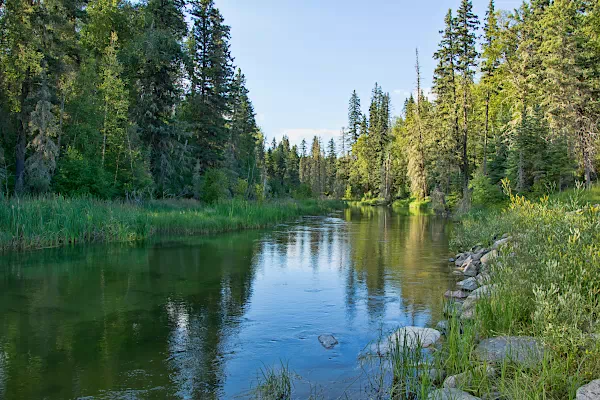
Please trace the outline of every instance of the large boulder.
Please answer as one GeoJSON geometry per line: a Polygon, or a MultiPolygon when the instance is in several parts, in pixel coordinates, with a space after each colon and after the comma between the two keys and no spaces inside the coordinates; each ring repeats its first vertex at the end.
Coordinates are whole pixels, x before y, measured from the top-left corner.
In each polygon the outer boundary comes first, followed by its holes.
{"type": "Polygon", "coordinates": [[[599,380],[595,380],[579,388],[576,393],[576,400],[600,400],[600,378],[599,380]]]}
{"type": "Polygon", "coordinates": [[[318,339],[322,346],[327,349],[331,349],[337,345],[338,343],[337,339],[332,335],[329,334],[319,335],[318,339]]]}
{"type": "Polygon", "coordinates": [[[480,360],[487,363],[500,363],[506,360],[527,367],[532,367],[542,362],[544,355],[544,349],[536,338],[525,336],[504,336],[492,338],[482,340],[474,351],[475,356],[480,360]]]}
{"type": "Polygon", "coordinates": [[[471,291],[473,291],[477,289],[479,285],[478,284],[477,280],[474,276],[470,278],[466,279],[457,283],[457,287],[462,290],[471,291]]]}
{"type": "Polygon", "coordinates": [[[403,346],[411,349],[415,349],[419,347],[424,348],[428,348],[437,342],[441,338],[441,333],[435,329],[410,326],[408,327],[400,328],[390,336],[371,346],[371,351],[380,354],[386,354],[395,346],[403,346]]]}
{"type": "Polygon", "coordinates": [[[430,393],[427,398],[429,400],[480,400],[480,398],[471,395],[458,389],[450,388],[441,389],[435,390],[430,393]]]}

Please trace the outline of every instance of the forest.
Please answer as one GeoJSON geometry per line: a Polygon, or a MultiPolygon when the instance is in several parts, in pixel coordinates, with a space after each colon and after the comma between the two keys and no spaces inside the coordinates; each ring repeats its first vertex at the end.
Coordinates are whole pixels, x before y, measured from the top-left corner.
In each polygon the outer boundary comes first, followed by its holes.
{"type": "Polygon", "coordinates": [[[67,197],[86,195],[103,199],[196,198],[209,203],[228,198],[258,199],[327,197],[391,202],[402,199],[422,200],[431,196],[444,203],[491,203],[501,196],[501,180],[506,179],[517,193],[544,193],[561,190],[582,179],[589,186],[596,177],[598,136],[600,121],[600,4],[593,0],[533,0],[512,11],[497,11],[492,0],[484,17],[474,15],[471,0],[461,0],[456,11],[448,10],[440,36],[431,94],[427,96],[422,84],[418,50],[406,59],[415,59],[415,93],[403,103],[401,116],[392,117],[390,95],[376,83],[366,112],[355,90],[350,96],[347,125],[337,139],[324,144],[320,137],[293,147],[287,138],[267,144],[257,122],[244,75],[230,51],[230,28],[212,0],[150,0],[136,3],[123,0],[1,0],[0,5],[0,193],[3,197],[57,193],[67,197]]]}

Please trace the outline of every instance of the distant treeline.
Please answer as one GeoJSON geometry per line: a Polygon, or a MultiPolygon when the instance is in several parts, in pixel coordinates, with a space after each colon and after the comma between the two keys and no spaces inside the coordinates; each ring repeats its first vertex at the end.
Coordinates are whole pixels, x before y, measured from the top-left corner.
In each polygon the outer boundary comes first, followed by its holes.
{"type": "Polygon", "coordinates": [[[583,178],[589,185],[596,175],[600,101],[600,3],[590,0],[534,0],[511,12],[496,12],[492,0],[482,25],[472,10],[472,1],[462,0],[456,14],[449,10],[441,36],[431,97],[424,94],[417,54],[415,95],[405,102],[402,116],[392,120],[390,96],[376,83],[368,112],[364,113],[355,91],[350,100],[348,126],[342,130],[341,141],[325,143],[315,136],[310,145],[290,146],[288,138],[267,145],[257,124],[243,73],[235,68],[229,45],[230,31],[212,0],[151,0],[136,2],[113,0],[0,0],[0,196],[56,192],[65,195],[89,194],[101,198],[182,197],[212,201],[225,198],[330,197],[398,199],[412,197],[420,200],[432,194],[472,194],[475,201],[489,201],[499,194],[499,181],[507,177],[518,192],[556,190],[583,178]]]}

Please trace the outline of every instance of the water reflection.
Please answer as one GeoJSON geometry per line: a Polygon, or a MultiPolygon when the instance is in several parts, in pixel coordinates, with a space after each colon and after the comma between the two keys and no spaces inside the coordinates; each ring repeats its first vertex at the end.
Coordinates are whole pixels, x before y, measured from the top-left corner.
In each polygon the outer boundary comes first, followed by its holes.
{"type": "Polygon", "coordinates": [[[247,390],[261,367],[288,360],[291,368],[311,382],[330,388],[329,394],[337,397],[358,372],[356,358],[363,347],[377,336],[379,330],[406,324],[429,325],[441,312],[441,294],[451,281],[443,261],[447,254],[446,222],[429,216],[403,216],[383,208],[355,208],[333,217],[309,218],[265,232],[250,232],[204,238],[169,239],[135,246],[91,246],[3,256],[0,261],[0,398],[23,399],[36,398],[59,399],[89,396],[95,398],[231,398],[247,390]],[[325,351],[315,338],[322,333],[333,333],[341,343],[333,350],[325,351]]]}

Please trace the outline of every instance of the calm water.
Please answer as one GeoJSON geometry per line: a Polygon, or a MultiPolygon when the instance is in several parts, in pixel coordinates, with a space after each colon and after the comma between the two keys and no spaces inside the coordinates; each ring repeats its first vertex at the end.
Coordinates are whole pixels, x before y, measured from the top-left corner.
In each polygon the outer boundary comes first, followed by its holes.
{"type": "Polygon", "coordinates": [[[425,326],[436,324],[441,313],[442,292],[453,285],[447,266],[447,226],[444,220],[426,216],[402,216],[382,208],[351,209],[326,217],[308,218],[267,231],[181,239],[166,239],[140,245],[89,246],[0,257],[0,399],[64,399],[84,397],[105,399],[190,398],[196,399],[233,398],[248,392],[262,367],[285,363],[303,379],[297,386],[301,399],[311,387],[327,388],[324,398],[335,398],[347,390],[355,390],[362,380],[357,355],[381,331],[407,324],[425,326]],[[340,343],[332,350],[325,350],[316,339],[322,333],[332,333],[340,343]]]}

